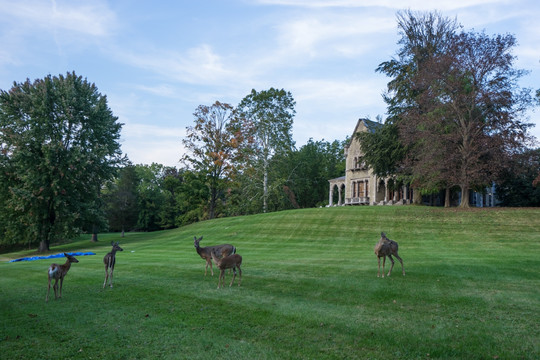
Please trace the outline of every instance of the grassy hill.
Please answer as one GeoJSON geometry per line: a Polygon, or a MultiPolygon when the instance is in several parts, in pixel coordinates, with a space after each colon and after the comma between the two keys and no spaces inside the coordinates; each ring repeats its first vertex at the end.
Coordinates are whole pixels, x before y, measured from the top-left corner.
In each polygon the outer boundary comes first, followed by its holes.
{"type": "Polygon", "coordinates": [[[79,257],[66,277],[62,299],[45,303],[47,288],[46,271],[51,262],[63,263],[64,259],[8,263],[9,259],[27,256],[27,251],[0,255],[0,350],[4,358],[47,359],[414,359],[535,359],[540,357],[540,209],[473,209],[468,211],[409,206],[405,207],[347,207],[299,210],[207,221],[174,230],[151,233],[130,233],[123,239],[117,234],[100,234],[100,242],[94,245],[87,236],[76,242],[55,247],[52,252],[75,251],[93,251],[98,255],[79,257]],[[204,261],[195,253],[193,236],[204,236],[200,246],[232,243],[243,257],[243,285],[217,290],[218,273],[204,277],[204,261]],[[382,231],[398,242],[406,273],[405,278],[397,261],[391,277],[377,278],[377,260],[372,250],[382,231]],[[102,260],[114,239],[125,249],[118,253],[114,288],[103,289],[104,271],[102,260]]]}

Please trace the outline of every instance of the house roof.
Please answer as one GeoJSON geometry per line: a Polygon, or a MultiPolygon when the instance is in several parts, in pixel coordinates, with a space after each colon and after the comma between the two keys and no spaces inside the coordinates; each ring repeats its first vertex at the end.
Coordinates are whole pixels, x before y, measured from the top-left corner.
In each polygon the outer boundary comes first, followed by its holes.
{"type": "Polygon", "coordinates": [[[351,142],[355,139],[355,135],[358,131],[359,133],[359,128],[361,124],[369,131],[373,133],[377,129],[383,126],[383,124],[378,122],[363,118],[360,118],[357,122],[348,145],[350,146],[351,142]]]}

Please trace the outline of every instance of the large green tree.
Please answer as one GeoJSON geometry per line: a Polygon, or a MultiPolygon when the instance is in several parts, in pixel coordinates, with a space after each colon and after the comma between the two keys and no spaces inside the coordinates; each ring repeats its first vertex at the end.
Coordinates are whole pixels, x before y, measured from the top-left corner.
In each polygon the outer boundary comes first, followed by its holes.
{"type": "MultiPolygon", "coordinates": [[[[413,81],[419,73],[429,69],[431,60],[450,51],[451,40],[460,26],[455,19],[447,18],[436,12],[421,13],[408,10],[397,13],[397,24],[400,37],[398,44],[400,48],[392,59],[381,63],[376,70],[390,77],[384,99],[387,104],[388,117],[383,128],[375,133],[362,134],[362,149],[366,156],[366,161],[376,172],[380,176],[384,176],[395,171],[409,182],[415,190],[413,199],[416,204],[421,202],[421,193],[432,190],[435,183],[439,183],[439,178],[430,176],[437,173],[430,172],[428,176],[418,171],[426,168],[419,166],[416,170],[412,169],[426,156],[414,140],[421,143],[425,137],[423,133],[424,129],[412,126],[409,114],[413,111],[420,114],[425,111],[419,103],[419,97],[430,90],[427,84],[423,87],[413,81]],[[373,149],[384,150],[385,157],[378,157],[372,153],[373,149]],[[419,137],[412,138],[411,133],[419,137]]],[[[444,148],[432,146],[429,151],[435,157],[444,154],[444,148]]],[[[440,166],[445,162],[439,162],[440,166]]]]}
{"type": "Polygon", "coordinates": [[[253,140],[250,144],[252,145],[249,152],[251,161],[250,167],[259,170],[255,175],[259,175],[262,179],[262,188],[263,212],[267,211],[268,207],[267,198],[268,200],[269,181],[268,176],[270,161],[275,154],[291,151],[294,145],[292,138],[292,131],[293,119],[295,115],[295,102],[291,93],[282,89],[269,88],[271,89],[258,92],[253,89],[250,94],[243,98],[238,107],[239,112],[244,124],[242,128],[249,132],[248,137],[253,140]]]}
{"type": "Polygon", "coordinates": [[[136,225],[138,217],[138,187],[140,180],[137,174],[135,166],[129,164],[119,170],[117,178],[107,183],[103,190],[103,199],[106,205],[108,222],[110,231],[121,231],[124,238],[125,229],[129,231],[134,229],[136,225]]]}
{"type": "Polygon", "coordinates": [[[398,27],[402,33],[398,58],[382,63],[377,70],[392,77],[385,98],[388,104],[389,124],[397,126],[399,140],[406,150],[398,169],[411,175],[412,184],[418,189],[433,191],[446,188],[448,202],[451,187],[458,186],[462,193],[460,206],[469,207],[469,190],[487,185],[496,180],[501,170],[507,165],[511,155],[522,150],[527,143],[527,129],[530,125],[525,122],[524,111],[533,104],[529,89],[523,89],[518,86],[518,81],[526,72],[514,68],[515,58],[511,53],[517,42],[511,34],[490,37],[483,33],[461,31],[455,21],[441,16],[437,13],[414,13],[409,11],[398,14],[398,27]]]}
{"type": "Polygon", "coordinates": [[[187,151],[181,159],[183,163],[206,175],[210,195],[208,215],[210,219],[214,218],[218,199],[222,194],[227,177],[231,175],[234,170],[235,159],[241,134],[239,130],[239,124],[235,109],[231,105],[217,101],[212,106],[200,105],[195,112],[195,125],[187,127],[183,143],[187,151]]]}
{"type": "Polygon", "coordinates": [[[515,38],[511,34],[490,36],[483,33],[463,32],[451,38],[449,52],[430,59],[426,68],[416,74],[412,84],[422,88],[430,88],[418,97],[418,102],[422,111],[415,110],[409,111],[407,115],[410,121],[406,124],[409,130],[403,139],[417,144],[421,154],[430,154],[417,163],[416,169],[422,167],[433,173],[440,173],[445,181],[451,186],[458,186],[461,190],[461,207],[469,207],[469,190],[486,186],[499,179],[502,170],[509,166],[513,154],[522,151],[527,146],[529,138],[527,130],[531,125],[526,122],[525,112],[533,103],[530,89],[521,88],[518,84],[520,78],[527,72],[514,68],[515,56],[511,53],[516,44],[515,38]]]}
{"type": "Polygon", "coordinates": [[[43,79],[14,84],[9,91],[0,90],[0,178],[3,206],[1,214],[4,231],[1,235],[3,242],[17,242],[21,239],[33,244],[39,242],[39,251],[47,251],[52,241],[76,235],[84,224],[91,222],[102,211],[98,208],[100,191],[104,181],[112,178],[116,167],[122,161],[119,141],[121,125],[108,106],[106,97],[98,92],[96,86],[74,73],[56,76],[48,76],[43,79]]]}

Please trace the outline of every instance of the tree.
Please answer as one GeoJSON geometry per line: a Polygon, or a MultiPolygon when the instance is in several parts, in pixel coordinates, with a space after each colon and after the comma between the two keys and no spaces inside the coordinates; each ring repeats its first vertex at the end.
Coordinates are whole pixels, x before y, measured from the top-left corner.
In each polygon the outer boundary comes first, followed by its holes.
{"type": "MultiPolygon", "coordinates": [[[[416,145],[415,140],[424,141],[420,129],[410,125],[411,120],[409,114],[414,111],[420,114],[424,111],[418,102],[418,98],[430,88],[414,84],[414,80],[418,73],[430,68],[428,64],[434,57],[449,52],[449,41],[460,27],[456,21],[445,17],[436,12],[426,13],[418,13],[410,11],[404,11],[397,14],[399,31],[401,36],[397,44],[401,46],[397,53],[397,57],[380,64],[376,71],[383,73],[392,78],[388,85],[384,99],[388,106],[388,112],[389,116],[382,129],[373,134],[361,134],[362,149],[366,157],[366,161],[375,171],[380,176],[384,176],[395,171],[409,182],[415,190],[413,202],[417,204],[421,202],[421,193],[427,191],[433,191],[433,186],[440,182],[431,176],[427,177],[412,170],[424,154],[416,145]],[[372,149],[383,150],[388,156],[375,158],[372,149]],[[408,135],[412,132],[417,137],[412,138],[408,135]]],[[[437,155],[445,154],[439,147],[431,147],[432,152],[438,151],[437,155]]]]}
{"type": "Polygon", "coordinates": [[[292,130],[293,120],[295,113],[295,102],[290,92],[271,88],[268,90],[258,92],[253,89],[250,94],[244,97],[237,108],[244,123],[243,128],[250,131],[249,138],[253,139],[252,146],[250,152],[252,164],[250,165],[255,169],[261,169],[262,183],[263,212],[266,212],[268,208],[268,175],[270,159],[277,153],[290,151],[294,145],[292,138],[292,130]]]}
{"type": "Polygon", "coordinates": [[[342,176],[345,171],[344,142],[334,141],[332,143],[324,141],[315,141],[310,138],[307,143],[298,149],[281,156],[274,156],[271,162],[270,176],[279,179],[277,189],[281,194],[282,199],[281,209],[294,208],[305,208],[325,205],[328,201],[328,179],[342,176]]]}
{"type": "Polygon", "coordinates": [[[0,157],[0,181],[4,192],[1,197],[4,201],[3,224],[7,226],[3,242],[16,242],[20,238],[39,243],[39,252],[48,251],[51,241],[74,236],[80,232],[82,225],[102,210],[96,208],[103,183],[114,176],[116,166],[122,161],[119,142],[121,125],[108,107],[106,97],[100,94],[95,86],[73,72],[53,77],[49,76],[31,82],[15,83],[9,91],[0,90],[0,143],[2,147],[0,157]]]}
{"type": "Polygon", "coordinates": [[[209,219],[214,218],[217,201],[223,186],[223,179],[228,175],[232,174],[236,150],[240,141],[237,137],[242,134],[238,129],[239,124],[235,111],[231,105],[217,101],[211,106],[200,105],[195,112],[195,125],[187,128],[187,136],[182,142],[188,151],[180,160],[187,165],[192,165],[195,170],[206,174],[208,187],[210,191],[209,210],[209,219]]]}
{"type": "Polygon", "coordinates": [[[497,198],[500,202],[502,206],[524,207],[528,207],[532,206],[536,207],[540,206],[540,186],[535,185],[535,178],[540,178],[540,148],[533,150],[529,149],[522,153],[516,154],[513,158],[511,166],[505,168],[501,177],[496,186],[497,198]]]}
{"type": "Polygon", "coordinates": [[[422,111],[410,111],[410,134],[420,129],[424,130],[424,142],[419,144],[419,151],[425,153],[431,151],[433,155],[418,164],[425,166],[433,172],[440,172],[447,184],[459,186],[461,190],[461,207],[469,207],[469,190],[475,187],[485,187],[498,179],[502,170],[508,166],[513,154],[523,151],[529,139],[527,129],[532,125],[524,122],[525,112],[532,104],[531,90],[518,87],[518,81],[526,72],[514,68],[515,57],[511,52],[517,41],[511,34],[490,37],[484,33],[464,32],[452,37],[450,45],[450,52],[436,56],[428,62],[429,66],[418,73],[414,81],[420,87],[430,89],[417,98],[422,111]]]}
{"type": "Polygon", "coordinates": [[[163,174],[164,166],[153,162],[151,165],[136,165],[135,169],[139,182],[137,187],[138,209],[138,216],[136,228],[143,231],[155,231],[161,229],[160,220],[160,212],[165,202],[165,195],[162,184],[164,176],[163,174]]]}
{"type": "Polygon", "coordinates": [[[446,188],[448,200],[451,186],[459,186],[462,194],[460,206],[468,208],[469,190],[487,185],[496,180],[512,153],[519,152],[527,142],[527,129],[530,125],[523,121],[524,112],[532,103],[529,89],[520,89],[516,81],[526,73],[513,67],[515,58],[511,53],[516,39],[511,35],[489,37],[482,33],[456,31],[460,28],[455,21],[444,18],[436,13],[418,14],[410,12],[399,13],[398,26],[402,30],[401,46],[399,58],[381,64],[377,70],[392,76],[385,99],[387,103],[391,123],[397,125],[399,132],[399,140],[407,149],[401,169],[412,176],[412,184],[427,191],[436,191],[440,188],[446,188]]]}
{"type": "Polygon", "coordinates": [[[135,167],[130,164],[119,170],[118,177],[113,181],[107,183],[103,191],[103,197],[106,205],[109,230],[116,231],[121,231],[123,238],[125,230],[130,230],[134,229],[137,222],[138,214],[138,185],[140,180],[137,175],[135,167]]]}
{"type": "Polygon", "coordinates": [[[161,182],[161,186],[164,197],[164,202],[159,212],[160,221],[159,222],[160,226],[165,229],[170,229],[177,226],[176,219],[178,212],[178,204],[177,195],[184,180],[182,174],[174,167],[165,167],[163,171],[163,177],[161,182]]]}

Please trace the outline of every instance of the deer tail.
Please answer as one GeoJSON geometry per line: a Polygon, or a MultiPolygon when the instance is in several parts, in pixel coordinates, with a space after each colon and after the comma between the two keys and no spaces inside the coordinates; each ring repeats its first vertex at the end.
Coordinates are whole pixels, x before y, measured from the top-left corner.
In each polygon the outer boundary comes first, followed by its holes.
{"type": "Polygon", "coordinates": [[[231,255],[234,254],[236,254],[236,248],[237,247],[233,246],[233,251],[232,249],[231,255]]]}
{"type": "Polygon", "coordinates": [[[53,278],[58,271],[58,266],[54,265],[51,265],[48,270],[48,274],[50,278],[53,278]]]}

